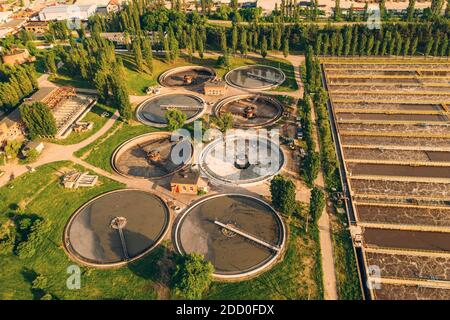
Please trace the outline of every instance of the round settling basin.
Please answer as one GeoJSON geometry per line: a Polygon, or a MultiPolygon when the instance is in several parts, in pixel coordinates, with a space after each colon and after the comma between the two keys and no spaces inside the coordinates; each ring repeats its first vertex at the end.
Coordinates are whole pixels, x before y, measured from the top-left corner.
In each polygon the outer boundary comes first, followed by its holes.
{"type": "Polygon", "coordinates": [[[239,95],[226,98],[220,101],[215,108],[215,115],[218,117],[225,113],[231,113],[233,117],[233,126],[239,128],[258,128],[271,125],[273,124],[281,118],[283,110],[283,105],[277,100],[269,96],[257,94],[249,94],[247,95],[239,95]]]}
{"type": "Polygon", "coordinates": [[[285,241],[285,228],[281,218],[270,205],[254,197],[235,194],[224,194],[206,198],[187,209],[176,226],[175,235],[177,249],[183,254],[196,252],[202,254],[215,266],[215,277],[231,280],[251,276],[266,270],[281,254],[285,241]]]}
{"type": "Polygon", "coordinates": [[[157,95],[146,100],[139,105],[136,111],[136,115],[139,121],[147,125],[158,127],[165,127],[167,124],[167,120],[165,116],[166,112],[171,109],[180,109],[186,116],[186,123],[192,122],[199,117],[205,110],[205,101],[201,98],[195,95],[189,94],[163,94],[161,95],[157,95]]]}
{"type": "Polygon", "coordinates": [[[285,80],[285,74],[279,69],[274,67],[262,65],[251,65],[237,68],[232,70],[225,75],[225,79],[229,85],[242,89],[253,90],[265,90],[274,88],[282,84],[285,80]]]}
{"type": "Polygon", "coordinates": [[[213,184],[241,185],[256,185],[269,179],[280,172],[283,166],[285,158],[281,149],[277,143],[269,138],[252,133],[242,132],[228,134],[213,141],[205,147],[200,155],[200,165],[201,169],[208,177],[213,184]]]}
{"type": "Polygon", "coordinates": [[[171,132],[156,132],[143,135],[130,139],[119,146],[113,154],[111,161],[112,166],[116,172],[120,174],[139,178],[158,179],[166,177],[181,170],[190,162],[193,152],[193,147],[190,141],[185,139],[178,141],[171,141],[171,132]]]}
{"type": "Polygon", "coordinates": [[[216,78],[216,73],[212,69],[200,66],[184,66],[171,69],[162,73],[159,77],[159,82],[162,86],[169,87],[182,87],[197,86],[202,84],[209,80],[216,78]]]}
{"type": "Polygon", "coordinates": [[[119,266],[140,258],[154,248],[164,236],[168,228],[170,217],[168,208],[160,198],[150,193],[144,191],[131,189],[123,189],[101,195],[89,201],[74,213],[67,224],[64,233],[64,244],[67,251],[74,260],[86,265],[100,267],[110,267],[119,266]]]}

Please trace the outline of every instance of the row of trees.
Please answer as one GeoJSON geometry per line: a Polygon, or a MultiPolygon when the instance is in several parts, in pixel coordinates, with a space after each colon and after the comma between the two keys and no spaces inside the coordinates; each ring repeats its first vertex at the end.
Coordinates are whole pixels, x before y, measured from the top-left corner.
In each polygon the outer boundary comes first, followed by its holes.
{"type": "Polygon", "coordinates": [[[26,126],[28,130],[28,134],[31,139],[41,136],[42,137],[53,137],[57,132],[56,122],[52,112],[49,107],[45,104],[41,102],[36,102],[31,104],[29,103],[23,103],[19,108],[22,119],[26,126]]]}
{"type": "MultiPolygon", "coordinates": [[[[389,29],[372,31],[358,26],[348,26],[341,30],[337,29],[332,31],[318,34],[314,44],[314,50],[317,55],[350,56],[358,55],[362,56],[369,55],[395,55],[400,56],[417,55],[419,47],[419,40],[420,34],[414,30],[402,32],[398,29],[391,30],[389,29]]],[[[431,38],[421,44],[421,52],[426,55],[441,56],[448,56],[450,53],[448,34],[436,31],[431,38]]]]}
{"type": "Polygon", "coordinates": [[[327,93],[322,87],[321,69],[318,58],[314,55],[312,47],[309,46],[305,55],[305,67],[306,71],[305,78],[305,90],[308,94],[312,94],[315,109],[317,116],[317,123],[319,132],[321,157],[322,168],[324,172],[326,183],[329,188],[337,188],[337,178],[339,174],[338,167],[331,130],[330,123],[328,119],[327,102],[327,93]]]}
{"type": "MultiPolygon", "coordinates": [[[[317,0],[312,0],[308,6],[300,6],[300,1],[294,0],[281,0],[281,2],[275,4],[275,9],[269,14],[263,16],[261,8],[246,8],[240,9],[236,8],[232,0],[229,4],[222,4],[218,10],[214,12],[211,11],[212,0],[201,0],[201,6],[196,9],[213,19],[239,21],[243,20],[248,22],[263,21],[272,21],[276,18],[280,18],[284,22],[289,22],[298,23],[302,21],[314,21],[325,18],[325,11],[320,8],[317,0]]],[[[430,7],[423,9],[415,9],[416,0],[410,0],[406,11],[386,10],[385,0],[380,0],[378,6],[380,17],[383,21],[398,20],[408,21],[419,20],[429,21],[432,19],[439,19],[443,17],[449,17],[450,12],[448,5],[443,13],[444,0],[435,0],[431,1],[430,7]]],[[[367,21],[372,9],[367,2],[362,11],[354,9],[353,4],[344,10],[341,6],[341,0],[336,0],[331,19],[335,21],[367,21]]],[[[183,6],[173,4],[172,8],[179,10],[183,9],[183,6]]]]}
{"type": "Polygon", "coordinates": [[[303,131],[303,136],[306,143],[306,155],[301,164],[301,174],[306,183],[310,187],[312,187],[316,178],[317,178],[320,167],[320,161],[319,154],[315,150],[316,147],[313,135],[312,111],[311,104],[311,98],[306,92],[302,100],[299,100],[298,106],[299,114],[302,120],[301,120],[303,131]]]}
{"type": "MultiPolygon", "coordinates": [[[[410,21],[430,21],[450,17],[450,9],[448,5],[443,13],[442,11],[445,0],[435,0],[431,1],[430,7],[423,9],[416,9],[416,0],[409,0],[407,9],[400,12],[386,9],[385,0],[381,0],[378,7],[380,15],[380,19],[383,21],[397,20],[410,21]]],[[[347,9],[345,15],[340,5],[340,0],[336,0],[333,15],[332,17],[334,21],[340,21],[344,20],[349,21],[367,21],[371,12],[367,2],[365,5],[363,12],[361,13],[356,12],[353,4],[347,9]]]]}
{"type": "Polygon", "coordinates": [[[12,66],[0,65],[0,110],[8,111],[17,106],[23,98],[29,95],[37,89],[38,85],[34,68],[32,65],[12,66]]]}
{"type": "MultiPolygon", "coordinates": [[[[226,54],[239,52],[243,54],[250,52],[259,52],[264,58],[269,50],[281,50],[286,57],[291,49],[304,50],[311,44],[316,54],[347,55],[414,55],[420,53],[430,55],[449,55],[448,36],[450,29],[448,21],[436,21],[432,23],[414,24],[405,24],[385,23],[380,30],[372,30],[366,25],[338,27],[330,25],[322,29],[315,25],[285,24],[286,18],[290,13],[289,4],[276,11],[270,23],[263,24],[257,19],[247,24],[241,24],[239,19],[234,19],[231,28],[206,24],[206,16],[194,12],[185,13],[175,4],[171,10],[157,3],[141,5],[136,0],[119,13],[105,16],[96,16],[90,20],[91,29],[95,31],[122,31],[134,38],[144,39],[151,37],[150,46],[155,50],[165,50],[167,62],[173,62],[178,56],[181,49],[186,50],[191,56],[197,52],[202,58],[206,48],[222,52],[226,54]]],[[[144,44],[136,45],[134,40],[132,47],[138,69],[143,70],[142,57],[139,48],[143,48],[144,44]]]]}
{"type": "MultiPolygon", "coordinates": [[[[98,33],[93,33],[90,38],[83,38],[82,43],[77,43],[71,40],[69,47],[57,47],[56,55],[64,64],[64,71],[71,76],[80,78],[94,85],[98,92],[101,100],[105,102],[109,102],[118,109],[122,118],[127,121],[132,118],[132,110],[127,87],[125,80],[125,72],[122,60],[116,57],[114,50],[114,46],[107,40],[101,38],[98,33]]],[[[47,64],[53,64],[53,59],[46,59],[47,64]]],[[[53,65],[50,69],[54,69],[53,65]]]]}
{"type": "Polygon", "coordinates": [[[329,189],[338,189],[340,184],[339,179],[339,175],[338,164],[335,151],[334,143],[332,137],[331,126],[329,120],[327,106],[327,92],[321,87],[320,90],[315,94],[313,99],[317,116],[317,122],[319,133],[321,149],[321,162],[326,184],[329,189]]]}
{"type": "MultiPolygon", "coordinates": [[[[326,185],[330,188],[338,188],[338,178],[339,176],[338,165],[334,148],[330,123],[328,119],[327,100],[327,93],[322,87],[322,82],[320,65],[318,59],[314,54],[312,46],[309,46],[306,51],[305,56],[305,73],[304,77],[305,87],[305,101],[311,101],[311,95],[317,116],[317,123],[319,132],[320,146],[320,157],[325,178],[326,185]]],[[[311,156],[312,150],[308,148],[308,154],[304,162],[303,168],[317,170],[312,164],[310,158],[315,158],[312,154],[311,156]]],[[[309,103],[306,103],[309,109],[310,108],[309,103]]]]}

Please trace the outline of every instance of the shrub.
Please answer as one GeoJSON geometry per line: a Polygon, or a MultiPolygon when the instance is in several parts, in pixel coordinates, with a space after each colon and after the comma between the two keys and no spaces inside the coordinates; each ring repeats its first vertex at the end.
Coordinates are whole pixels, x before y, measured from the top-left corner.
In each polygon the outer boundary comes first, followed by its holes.
{"type": "Polygon", "coordinates": [[[48,225],[44,221],[39,219],[34,222],[30,229],[26,240],[19,243],[16,248],[16,253],[21,259],[33,257],[36,252],[38,246],[41,244],[48,229],[48,225]]]}
{"type": "Polygon", "coordinates": [[[227,69],[231,67],[231,64],[230,59],[228,54],[220,56],[219,56],[216,63],[217,67],[222,68],[223,68],[227,69]]]}
{"type": "Polygon", "coordinates": [[[21,116],[29,132],[30,138],[33,139],[39,136],[54,136],[57,132],[56,122],[54,117],[52,113],[47,105],[41,102],[36,102],[31,104],[25,103],[19,107],[21,116]]]}
{"type": "Polygon", "coordinates": [[[20,141],[14,140],[9,140],[11,141],[7,141],[5,148],[4,146],[5,153],[7,158],[15,159],[17,156],[20,150],[22,144],[20,141]]]}
{"type": "Polygon", "coordinates": [[[165,118],[167,119],[167,128],[169,131],[173,131],[183,127],[184,124],[186,120],[186,114],[181,111],[182,110],[174,109],[170,109],[172,110],[168,110],[165,114],[165,118]]]}
{"type": "Polygon", "coordinates": [[[48,282],[46,277],[42,275],[38,275],[33,281],[32,284],[32,289],[41,290],[45,291],[47,287],[48,282]]]}
{"type": "Polygon", "coordinates": [[[225,132],[233,127],[233,117],[231,113],[229,112],[221,114],[217,119],[216,117],[215,123],[219,129],[220,131],[225,132]]]}
{"type": "Polygon", "coordinates": [[[272,202],[273,206],[278,210],[287,215],[292,215],[297,208],[297,203],[295,198],[296,192],[295,184],[289,179],[286,179],[279,174],[272,179],[270,187],[272,202]]]}
{"type": "Polygon", "coordinates": [[[33,163],[34,162],[38,159],[39,155],[39,154],[36,149],[32,149],[28,151],[27,154],[26,158],[20,160],[20,163],[25,164],[33,163]]]}
{"type": "Polygon", "coordinates": [[[174,276],[175,288],[175,293],[182,298],[192,300],[197,300],[202,298],[204,292],[208,289],[212,279],[212,274],[214,271],[214,267],[210,262],[205,260],[203,255],[195,253],[194,253],[183,256],[181,263],[180,263],[174,276]]]}
{"type": "Polygon", "coordinates": [[[14,225],[11,220],[9,220],[4,223],[0,225],[0,254],[9,254],[13,252],[16,240],[17,233],[14,225]]]}
{"type": "Polygon", "coordinates": [[[325,206],[325,196],[323,191],[316,187],[314,187],[311,192],[309,213],[312,218],[312,220],[316,223],[320,217],[325,206]]]}

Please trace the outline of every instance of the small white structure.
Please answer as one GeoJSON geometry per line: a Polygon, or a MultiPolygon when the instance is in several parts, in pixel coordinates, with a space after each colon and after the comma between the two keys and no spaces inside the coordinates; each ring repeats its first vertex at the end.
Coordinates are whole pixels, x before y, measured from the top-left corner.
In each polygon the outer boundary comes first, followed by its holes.
{"type": "Polygon", "coordinates": [[[0,12],[0,24],[6,23],[7,22],[11,20],[13,12],[11,11],[7,11],[3,12],[0,12]]]}
{"type": "Polygon", "coordinates": [[[72,128],[73,132],[80,133],[88,131],[93,129],[93,127],[94,123],[90,121],[78,121],[72,125],[72,128]]]}
{"type": "Polygon", "coordinates": [[[148,88],[147,86],[146,93],[148,95],[155,94],[159,94],[160,92],[160,87],[156,87],[150,86],[148,88]]]}
{"type": "Polygon", "coordinates": [[[75,188],[75,189],[79,187],[90,187],[95,186],[98,180],[98,176],[96,175],[89,175],[88,172],[80,173],[82,172],[73,171],[68,173],[63,177],[63,179],[62,183],[65,188],[75,188]]]}
{"type": "Polygon", "coordinates": [[[39,154],[43,151],[44,147],[44,146],[43,142],[33,141],[28,141],[25,145],[22,151],[23,156],[27,157],[28,153],[32,150],[34,150],[39,154]]]}
{"type": "Polygon", "coordinates": [[[0,39],[6,38],[8,35],[13,33],[13,29],[11,28],[6,28],[4,29],[0,28],[0,39]]]}
{"type": "Polygon", "coordinates": [[[87,21],[89,17],[95,14],[97,9],[97,4],[92,4],[90,5],[60,5],[47,7],[39,12],[39,17],[40,21],[52,21],[56,20],[60,21],[67,20],[76,20],[87,21]]]}
{"type": "Polygon", "coordinates": [[[120,11],[121,7],[119,0],[111,0],[106,2],[104,1],[97,1],[97,13],[104,14],[120,11]]]}

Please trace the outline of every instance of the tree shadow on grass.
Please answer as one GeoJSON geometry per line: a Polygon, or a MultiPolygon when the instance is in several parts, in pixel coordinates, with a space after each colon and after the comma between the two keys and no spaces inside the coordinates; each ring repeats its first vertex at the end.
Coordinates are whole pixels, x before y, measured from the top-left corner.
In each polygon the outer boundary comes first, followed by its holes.
{"type": "Polygon", "coordinates": [[[97,103],[90,111],[90,112],[95,114],[99,116],[103,116],[103,113],[106,112],[108,113],[108,117],[106,118],[110,118],[112,115],[113,114],[111,110],[107,109],[103,104],[97,103]]]}
{"type": "Polygon", "coordinates": [[[123,55],[119,55],[119,56],[122,60],[124,67],[132,71],[138,72],[138,69],[134,61],[134,58],[126,55],[121,54],[123,55]]]}
{"type": "Polygon", "coordinates": [[[176,254],[163,245],[160,245],[151,252],[142,258],[128,265],[128,268],[137,276],[153,282],[155,291],[158,293],[159,298],[168,298],[166,297],[162,297],[161,291],[169,291],[172,285],[172,276],[175,271],[176,254]]]}
{"type": "Polygon", "coordinates": [[[33,270],[25,267],[21,270],[21,274],[24,278],[26,282],[30,284],[30,290],[33,296],[34,301],[35,300],[40,300],[45,294],[45,292],[41,289],[35,289],[31,287],[33,282],[38,276],[39,274],[33,270]]]}

